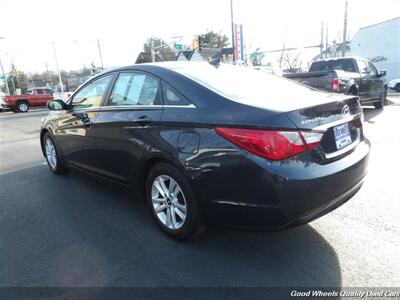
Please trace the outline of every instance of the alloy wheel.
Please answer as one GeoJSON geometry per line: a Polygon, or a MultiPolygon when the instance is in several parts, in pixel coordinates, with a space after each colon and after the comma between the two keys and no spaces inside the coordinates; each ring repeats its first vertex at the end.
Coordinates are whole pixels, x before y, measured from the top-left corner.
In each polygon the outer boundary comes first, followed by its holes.
{"type": "Polygon", "coordinates": [[[177,182],[172,178],[166,175],[160,175],[154,179],[151,190],[151,196],[153,208],[158,219],[161,223],[170,229],[175,230],[180,229],[184,224],[187,217],[187,207],[185,197],[181,188],[177,182]]]}
{"type": "Polygon", "coordinates": [[[47,138],[45,143],[45,147],[46,157],[49,164],[52,169],[55,170],[57,166],[57,155],[55,147],[51,139],[49,138],[47,138]]]}
{"type": "Polygon", "coordinates": [[[24,103],[21,104],[20,103],[18,107],[21,112],[25,112],[28,111],[28,105],[24,103]]]}

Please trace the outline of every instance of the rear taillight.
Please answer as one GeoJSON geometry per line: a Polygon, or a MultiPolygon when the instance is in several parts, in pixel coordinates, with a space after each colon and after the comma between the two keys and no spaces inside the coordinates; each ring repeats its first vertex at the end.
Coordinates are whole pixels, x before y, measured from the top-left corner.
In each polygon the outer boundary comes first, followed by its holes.
{"type": "Polygon", "coordinates": [[[217,133],[231,142],[247,151],[262,157],[272,160],[281,160],[301,153],[319,146],[323,133],[319,132],[308,132],[286,131],[261,130],[255,129],[223,128],[215,128],[217,133]]]}
{"type": "Polygon", "coordinates": [[[332,78],[332,90],[339,91],[340,89],[340,78],[332,78]]]}

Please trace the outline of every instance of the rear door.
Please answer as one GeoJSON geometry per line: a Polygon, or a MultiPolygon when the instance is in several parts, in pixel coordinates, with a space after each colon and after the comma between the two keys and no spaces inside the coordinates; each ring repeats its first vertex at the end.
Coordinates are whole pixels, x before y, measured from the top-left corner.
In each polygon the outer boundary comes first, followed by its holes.
{"type": "Polygon", "coordinates": [[[95,138],[93,129],[95,120],[99,113],[100,107],[108,87],[112,80],[114,74],[107,74],[88,83],[79,90],[71,99],[71,108],[67,111],[63,111],[63,115],[58,119],[56,136],[56,140],[60,146],[64,159],[69,163],[75,166],[93,171],[93,165],[94,161],[93,157],[95,150],[95,138]]]}
{"type": "Polygon", "coordinates": [[[151,151],[159,138],[159,123],[162,115],[161,84],[158,78],[148,73],[136,71],[124,71],[119,73],[115,81],[112,89],[106,99],[105,104],[99,112],[95,122],[96,150],[96,171],[102,175],[125,183],[130,183],[136,174],[136,170],[144,150],[151,151]]]}

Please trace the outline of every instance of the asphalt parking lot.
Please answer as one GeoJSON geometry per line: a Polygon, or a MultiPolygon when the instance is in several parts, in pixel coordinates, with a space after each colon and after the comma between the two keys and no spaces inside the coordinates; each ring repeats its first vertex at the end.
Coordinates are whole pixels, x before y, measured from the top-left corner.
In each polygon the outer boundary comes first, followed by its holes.
{"type": "Polygon", "coordinates": [[[39,121],[46,112],[42,110],[19,114],[4,112],[0,116],[0,286],[191,286],[266,286],[383,287],[398,286],[400,281],[400,105],[392,104],[381,110],[365,107],[365,134],[372,142],[369,173],[362,188],[354,198],[330,214],[305,226],[280,232],[268,233],[241,232],[212,227],[197,239],[186,242],[176,242],[163,235],[153,223],[139,191],[134,191],[73,171],[66,176],[55,176],[48,169],[39,147],[39,121]]]}

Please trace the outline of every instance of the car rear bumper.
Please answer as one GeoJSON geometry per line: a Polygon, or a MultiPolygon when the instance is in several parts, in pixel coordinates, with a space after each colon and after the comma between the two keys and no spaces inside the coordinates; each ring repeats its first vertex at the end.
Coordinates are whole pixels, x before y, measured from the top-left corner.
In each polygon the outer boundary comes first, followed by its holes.
{"type": "MultiPolygon", "coordinates": [[[[204,209],[205,221],[210,224],[253,230],[277,230],[309,222],[333,210],[343,204],[356,194],[362,185],[367,169],[370,145],[369,141],[365,139],[349,154],[334,162],[324,165],[319,165],[314,163],[308,164],[295,159],[287,164],[280,164],[264,165],[264,173],[254,169],[254,173],[262,178],[254,185],[252,190],[246,190],[250,187],[246,184],[240,185],[232,184],[230,188],[234,192],[229,194],[230,198],[220,199],[215,199],[206,203],[204,209]],[[242,195],[236,198],[235,194],[242,195]]],[[[251,173],[237,175],[244,180],[253,180],[251,173]]]]}

